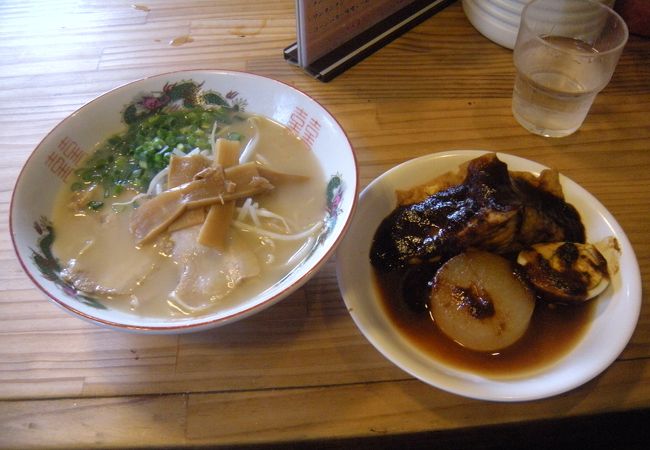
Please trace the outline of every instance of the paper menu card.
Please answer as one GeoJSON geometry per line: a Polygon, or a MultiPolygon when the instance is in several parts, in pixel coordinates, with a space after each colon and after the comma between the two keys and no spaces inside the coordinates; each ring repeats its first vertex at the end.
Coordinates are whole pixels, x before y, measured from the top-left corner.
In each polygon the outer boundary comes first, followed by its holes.
{"type": "Polygon", "coordinates": [[[304,65],[309,64],[347,42],[354,37],[408,4],[414,3],[415,0],[298,0],[296,8],[297,14],[297,29],[299,45],[299,64],[304,65]]]}
{"type": "Polygon", "coordinates": [[[285,48],[285,58],[291,62],[296,63],[317,78],[326,81],[332,78],[433,14],[454,0],[296,0],[296,19],[297,43],[285,48]]]}

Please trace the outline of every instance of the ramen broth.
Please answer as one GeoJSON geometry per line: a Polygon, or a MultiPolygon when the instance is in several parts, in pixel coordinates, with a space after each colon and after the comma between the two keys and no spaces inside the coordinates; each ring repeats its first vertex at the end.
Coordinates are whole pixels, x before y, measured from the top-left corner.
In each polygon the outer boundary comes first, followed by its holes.
{"type": "Polygon", "coordinates": [[[241,135],[241,149],[258,133],[254,159],[277,171],[306,176],[305,180],[277,183],[271,191],[254,197],[259,206],[283,217],[296,234],[313,227],[314,233],[299,240],[283,240],[261,235],[244,227],[230,227],[226,251],[222,254],[217,250],[201,246],[196,241],[200,225],[166,234],[152,244],[137,246],[129,228],[132,206],[113,208],[113,204],[127,202],[138,193],[127,189],[117,197],[103,199],[104,205],[100,211],[76,211],[70,208],[71,193],[69,187],[64,188],[58,197],[53,214],[53,224],[57,234],[53,247],[54,252],[63,266],[71,266],[101,286],[111,286],[111,292],[91,293],[109,307],[129,311],[145,317],[179,317],[201,313],[210,308],[224,310],[237,307],[272,286],[293,270],[303,259],[316,240],[319,228],[314,226],[323,221],[325,208],[324,176],[316,158],[306,144],[286,128],[264,117],[254,116],[255,126],[247,119],[226,127],[228,133],[241,135]],[[186,270],[198,270],[196,284],[206,283],[215,289],[208,298],[192,295],[191,288],[181,303],[173,295],[186,270]],[[235,258],[244,259],[236,264],[259,268],[259,272],[240,281],[233,280],[228,271],[235,258]],[[196,254],[204,255],[183,263],[196,254]]]}

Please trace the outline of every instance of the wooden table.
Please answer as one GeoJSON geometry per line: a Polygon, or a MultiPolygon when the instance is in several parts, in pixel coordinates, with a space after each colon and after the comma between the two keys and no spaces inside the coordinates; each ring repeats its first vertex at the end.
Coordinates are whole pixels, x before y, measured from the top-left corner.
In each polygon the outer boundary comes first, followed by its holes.
{"type": "Polygon", "coordinates": [[[333,260],[297,293],[258,315],[213,331],[179,336],[136,335],[107,330],[70,316],[49,302],[21,270],[12,248],[6,219],[0,223],[0,447],[114,447],[208,445],[225,446],[293,443],[293,447],[395,448],[500,448],[506,438],[515,443],[574,441],[585,438],[627,440],[638,443],[648,438],[647,425],[637,427],[650,409],[650,238],[650,41],[631,36],[611,83],[598,97],[583,127],[569,138],[547,139],[529,134],[514,121],[509,108],[514,71],[511,51],[491,43],[470,26],[458,1],[328,84],[313,80],[282,59],[282,49],[295,40],[294,0],[150,0],[138,6],[124,0],[3,0],[0,6],[0,209],[7,218],[12,190],[21,166],[48,131],[77,108],[103,92],[140,77],[173,70],[199,68],[237,69],[276,78],[303,90],[329,109],[348,132],[358,158],[362,186],[398,163],[428,153],[453,149],[483,149],[512,153],[556,168],[593,193],[620,222],[634,246],[643,277],[644,303],[638,326],[627,348],[607,371],[582,387],[550,399],[510,404],[476,401],[443,392],[410,377],[379,354],[356,329],[338,291],[333,260]]]}

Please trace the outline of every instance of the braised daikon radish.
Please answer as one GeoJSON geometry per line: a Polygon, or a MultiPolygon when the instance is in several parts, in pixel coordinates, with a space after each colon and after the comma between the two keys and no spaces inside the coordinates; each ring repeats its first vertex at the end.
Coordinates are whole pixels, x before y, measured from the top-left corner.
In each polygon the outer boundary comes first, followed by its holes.
{"type": "MultiPolygon", "coordinates": [[[[209,210],[200,230],[198,237],[198,242],[203,245],[223,251],[226,245],[226,240],[234,214],[235,208],[235,201],[229,201],[222,204],[217,203],[210,206],[209,210]]],[[[215,146],[215,164],[220,165],[225,168],[233,166],[238,163],[240,146],[239,141],[228,140],[224,139],[217,139],[215,146]]]]}
{"type": "Polygon", "coordinates": [[[568,242],[557,242],[553,243],[537,244],[519,253],[517,261],[523,268],[524,273],[529,281],[542,297],[551,302],[574,303],[581,303],[595,297],[605,290],[609,284],[608,262],[594,245],[568,242]]]}
{"type": "Polygon", "coordinates": [[[535,305],[535,297],[528,288],[514,273],[510,262],[498,255],[481,251],[470,251],[453,257],[441,267],[434,278],[430,301],[430,307],[435,323],[445,335],[466,348],[479,351],[498,351],[515,343],[527,330],[535,305]]]}

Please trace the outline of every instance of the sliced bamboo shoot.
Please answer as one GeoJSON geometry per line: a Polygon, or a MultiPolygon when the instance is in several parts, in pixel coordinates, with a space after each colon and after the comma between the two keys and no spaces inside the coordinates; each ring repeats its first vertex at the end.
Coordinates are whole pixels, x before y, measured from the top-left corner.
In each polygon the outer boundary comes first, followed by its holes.
{"type": "Polygon", "coordinates": [[[276,185],[280,184],[284,182],[300,182],[305,181],[309,179],[309,177],[304,175],[281,172],[272,169],[265,165],[261,163],[257,162],[257,167],[260,174],[262,176],[268,180],[273,184],[276,185]]]}
{"type": "MultiPolygon", "coordinates": [[[[173,155],[170,159],[167,187],[170,189],[192,181],[195,175],[211,165],[210,160],[201,155],[181,156],[173,155]]],[[[175,231],[200,224],[205,220],[205,212],[201,209],[194,209],[185,212],[172,223],[168,227],[169,231],[175,231]]]]}
{"type": "Polygon", "coordinates": [[[167,229],[184,211],[219,204],[224,204],[229,201],[260,194],[273,188],[272,184],[259,175],[254,163],[228,168],[224,177],[224,171],[220,166],[207,168],[195,175],[194,180],[170,189],[147,201],[134,211],[131,219],[130,228],[139,246],[148,242],[167,229]]]}
{"type": "Polygon", "coordinates": [[[168,190],[145,202],[134,211],[129,224],[130,231],[135,238],[137,244],[142,245],[148,243],[161,233],[185,211],[187,205],[182,202],[182,191],[178,189],[174,190],[168,190]]]}
{"type": "Polygon", "coordinates": [[[215,163],[225,168],[237,165],[238,163],[240,148],[240,142],[238,141],[220,138],[216,140],[215,151],[215,163]]]}
{"type": "MultiPolygon", "coordinates": [[[[225,250],[228,234],[234,213],[235,209],[235,201],[231,200],[222,204],[217,203],[210,206],[208,213],[198,235],[198,242],[203,245],[223,251],[225,250]]],[[[223,139],[217,139],[215,149],[215,163],[225,168],[238,164],[240,147],[239,141],[235,141],[223,139]]]]}
{"type": "Polygon", "coordinates": [[[225,250],[228,233],[231,224],[235,209],[235,201],[230,201],[223,204],[215,204],[211,206],[199,233],[198,238],[198,242],[203,245],[220,250],[225,250]]]}
{"type": "Polygon", "coordinates": [[[176,187],[191,181],[196,174],[209,167],[211,164],[210,160],[199,154],[200,155],[184,156],[171,155],[169,166],[168,180],[167,185],[169,189],[176,187]]]}

